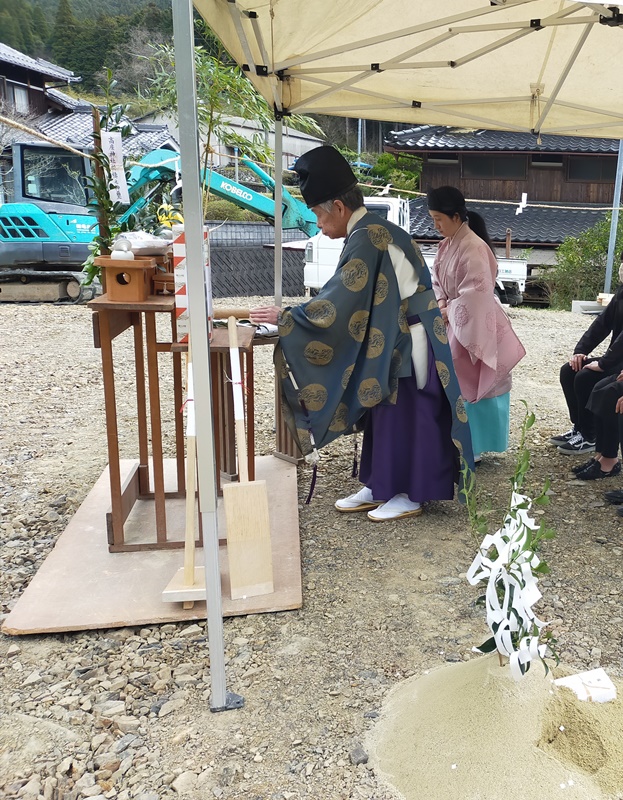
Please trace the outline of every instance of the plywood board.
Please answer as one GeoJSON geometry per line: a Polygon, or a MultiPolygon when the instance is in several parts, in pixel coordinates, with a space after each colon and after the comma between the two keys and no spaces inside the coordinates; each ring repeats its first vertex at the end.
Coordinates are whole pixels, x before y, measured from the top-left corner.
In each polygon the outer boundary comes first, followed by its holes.
{"type": "MultiPolygon", "coordinates": [[[[97,629],[207,619],[205,601],[195,603],[192,609],[183,609],[181,602],[162,602],[162,593],[183,564],[183,550],[153,550],[124,553],[109,553],[107,542],[105,516],[111,502],[107,469],[97,482],[4,622],[1,632],[14,635],[97,629]]],[[[220,547],[221,584],[224,617],[294,609],[302,606],[302,596],[296,467],[270,455],[256,459],[257,477],[266,481],[269,497],[274,568],[274,593],[236,600],[230,599],[227,552],[224,546],[220,547]]],[[[155,538],[154,502],[138,500],[125,526],[128,541],[145,541],[155,538]]],[[[169,538],[184,539],[185,502],[182,498],[167,500],[167,527],[169,538]]],[[[222,503],[219,499],[218,519],[219,537],[223,537],[225,525],[222,503]]],[[[174,481],[175,461],[165,462],[165,480],[174,481]]],[[[122,479],[136,462],[122,461],[122,479]]],[[[203,550],[197,550],[197,566],[203,565],[203,550]]]]}

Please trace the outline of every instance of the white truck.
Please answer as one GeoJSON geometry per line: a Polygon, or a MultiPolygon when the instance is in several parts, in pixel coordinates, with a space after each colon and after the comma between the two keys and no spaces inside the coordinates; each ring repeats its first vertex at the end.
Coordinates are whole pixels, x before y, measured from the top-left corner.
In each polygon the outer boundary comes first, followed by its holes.
{"type": "MultiPolygon", "coordinates": [[[[304,283],[306,296],[315,293],[326,283],[335,272],[343,244],[343,239],[331,239],[319,232],[307,241],[305,248],[304,283]]],[[[504,258],[498,257],[497,293],[503,303],[515,306],[522,302],[527,274],[527,261],[523,259],[504,258]]],[[[408,201],[400,198],[375,196],[363,198],[367,209],[392,222],[409,232],[410,228],[410,214],[408,201]]],[[[432,269],[436,252],[436,246],[422,246],[422,254],[428,267],[432,269]]]]}

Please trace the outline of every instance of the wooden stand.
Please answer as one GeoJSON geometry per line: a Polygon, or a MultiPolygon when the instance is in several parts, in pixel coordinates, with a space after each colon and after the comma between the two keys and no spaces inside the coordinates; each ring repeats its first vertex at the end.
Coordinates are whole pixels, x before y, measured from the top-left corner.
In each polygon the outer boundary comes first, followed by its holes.
{"type": "Polygon", "coordinates": [[[93,319],[95,347],[101,349],[102,359],[111,495],[111,509],[107,515],[108,544],[110,552],[184,547],[184,542],[167,540],[166,497],[182,497],[185,492],[185,469],[183,421],[181,412],[182,402],[181,354],[172,350],[176,337],[175,305],[173,296],[151,296],[139,303],[112,301],[105,295],[88,303],[94,312],[93,319]],[[120,467],[113,351],[113,340],[128,328],[133,330],[139,452],[138,462],[122,485],[120,467]],[[164,477],[158,352],[171,352],[173,361],[173,405],[177,475],[177,491],[165,493],[164,477]],[[135,544],[126,542],[124,536],[124,524],[135,502],[139,498],[152,499],[155,505],[156,530],[154,542],[135,544]],[[158,313],[169,314],[171,323],[171,342],[157,342],[156,317],[158,313]],[[149,411],[151,434],[151,453],[149,444],[147,418],[147,398],[149,398],[149,411]],[[153,473],[153,488],[150,479],[150,460],[153,473]],[[145,371],[145,359],[147,364],[147,377],[145,371]]]}
{"type": "MultiPolygon", "coordinates": [[[[185,467],[182,407],[182,379],[181,358],[189,345],[176,342],[175,298],[171,295],[152,295],[142,302],[111,301],[107,294],[88,303],[94,312],[93,319],[95,347],[101,349],[103,372],[111,495],[111,508],[107,515],[108,541],[110,552],[156,549],[183,548],[185,542],[167,539],[166,498],[185,496],[185,467]],[[118,433],[113,353],[113,340],[129,328],[133,328],[139,455],[136,466],[123,482],[120,477],[118,433]],[[175,421],[175,454],[177,469],[177,491],[164,493],[162,436],[158,355],[162,352],[171,353],[173,361],[173,403],[170,409],[175,421]],[[150,499],[155,503],[156,529],[154,542],[131,543],[125,540],[124,524],[137,499],[150,499]],[[160,313],[170,314],[171,342],[158,342],[156,334],[156,316],[160,313]],[[151,452],[148,436],[148,412],[151,431],[151,452]],[[153,474],[153,487],[150,480],[150,462],[153,474]]],[[[228,337],[226,329],[215,328],[210,347],[214,419],[217,490],[221,496],[223,481],[237,480],[235,436],[228,337]]],[[[254,339],[255,328],[239,327],[241,365],[247,402],[247,457],[249,481],[255,480],[255,464],[253,350],[254,345],[273,344],[274,338],[254,339]]],[[[294,463],[302,460],[297,447],[282,421],[277,401],[277,447],[274,455],[294,463]]],[[[200,529],[196,545],[202,545],[200,529]]]]}

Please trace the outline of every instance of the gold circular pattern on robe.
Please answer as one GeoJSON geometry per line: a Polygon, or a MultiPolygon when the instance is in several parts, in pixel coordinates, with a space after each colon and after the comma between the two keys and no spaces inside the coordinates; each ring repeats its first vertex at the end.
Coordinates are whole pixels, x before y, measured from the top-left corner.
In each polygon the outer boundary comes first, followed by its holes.
{"type": "Polygon", "coordinates": [[[417,293],[421,293],[427,291],[427,287],[424,284],[420,283],[419,283],[416,290],[417,293]]]}
{"type": "Polygon", "coordinates": [[[300,446],[303,455],[309,454],[312,450],[311,439],[309,431],[306,429],[297,428],[296,431],[300,446]]]}
{"type": "Polygon", "coordinates": [[[401,333],[409,333],[409,326],[408,326],[406,313],[408,305],[404,300],[399,309],[398,316],[398,322],[401,333]]]}
{"type": "Polygon", "coordinates": [[[311,341],[306,346],[304,350],[304,355],[308,362],[315,365],[322,366],[329,364],[333,357],[333,348],[327,344],[319,341],[311,341]]]}
{"type": "Polygon", "coordinates": [[[343,389],[346,389],[349,382],[354,369],[354,363],[344,370],[341,380],[341,385],[343,389]]]}
{"type": "Polygon", "coordinates": [[[433,329],[434,333],[438,340],[444,344],[448,344],[448,339],[445,325],[441,316],[436,316],[433,321],[433,329]]]}
{"type": "Polygon", "coordinates": [[[377,378],[369,378],[362,381],[359,387],[357,394],[359,400],[362,406],[369,408],[373,407],[382,401],[382,390],[377,378]]]}
{"type": "Polygon", "coordinates": [[[317,384],[309,384],[301,390],[300,397],[309,411],[318,411],[322,409],[326,403],[328,395],[326,388],[321,384],[315,383],[317,384]]]}
{"type": "Polygon", "coordinates": [[[290,311],[286,310],[287,311],[282,312],[280,316],[278,328],[279,335],[282,337],[286,336],[291,333],[294,328],[295,324],[294,319],[290,311]]]}
{"type": "Polygon", "coordinates": [[[460,440],[453,438],[452,440],[459,453],[463,453],[463,446],[460,440]]]}
{"type": "Polygon", "coordinates": [[[310,301],[305,307],[305,314],[312,323],[318,327],[323,328],[329,328],[335,321],[337,314],[336,309],[332,302],[324,299],[310,301]]]}
{"type": "Polygon", "coordinates": [[[414,250],[420,266],[426,266],[426,263],[419,246],[415,241],[416,240],[411,239],[411,243],[414,250]]]}
{"type": "Polygon", "coordinates": [[[369,311],[361,310],[354,313],[349,320],[348,327],[351,337],[358,342],[362,342],[364,340],[369,318],[369,311]]]}
{"type": "Polygon", "coordinates": [[[287,378],[289,374],[289,368],[282,350],[278,347],[275,352],[275,366],[277,375],[283,380],[287,378]]]}
{"type": "Polygon", "coordinates": [[[367,350],[366,354],[366,358],[375,358],[379,356],[383,353],[385,345],[385,338],[383,332],[376,328],[371,328],[369,333],[367,350]]]}
{"type": "Polygon", "coordinates": [[[398,349],[394,349],[392,356],[390,370],[390,375],[397,375],[402,366],[403,360],[401,353],[398,349]]]}
{"type": "Polygon", "coordinates": [[[337,408],[329,426],[329,430],[336,432],[341,432],[347,429],[348,421],[348,406],[344,403],[340,403],[337,408]]]}
{"type": "Polygon", "coordinates": [[[381,225],[372,224],[367,226],[368,235],[371,243],[379,250],[383,251],[387,251],[388,247],[393,241],[391,234],[385,227],[381,225]]]}
{"type": "Polygon", "coordinates": [[[343,285],[352,292],[359,292],[366,286],[368,279],[368,268],[365,262],[360,259],[352,259],[343,266],[341,272],[341,277],[343,285]]]}
{"type": "Polygon", "coordinates": [[[443,389],[447,388],[450,382],[450,373],[449,369],[447,365],[441,361],[437,360],[436,365],[437,372],[441,382],[443,389]]]}
{"type": "Polygon", "coordinates": [[[380,273],[377,279],[373,301],[374,305],[380,305],[387,298],[389,291],[389,283],[387,278],[384,274],[380,273]]]}
{"type": "Polygon", "coordinates": [[[430,311],[435,309],[438,308],[438,302],[435,300],[431,300],[428,305],[426,309],[430,311]]]}
{"type": "Polygon", "coordinates": [[[281,408],[282,416],[285,423],[292,423],[292,427],[294,427],[294,422],[295,418],[293,413],[289,405],[284,400],[282,396],[281,408]]]}
{"type": "Polygon", "coordinates": [[[458,397],[456,404],[456,415],[460,422],[467,423],[468,419],[465,407],[463,397],[458,397]]]}

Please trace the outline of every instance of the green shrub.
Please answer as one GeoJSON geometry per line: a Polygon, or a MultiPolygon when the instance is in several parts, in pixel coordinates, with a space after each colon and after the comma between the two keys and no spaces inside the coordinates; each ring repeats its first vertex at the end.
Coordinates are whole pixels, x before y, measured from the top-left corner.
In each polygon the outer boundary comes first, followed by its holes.
{"type": "Polygon", "coordinates": [[[254,222],[263,221],[262,217],[252,212],[239,207],[227,200],[221,199],[212,199],[206,205],[205,218],[211,220],[222,220],[238,222],[254,222]]]}
{"type": "MultiPolygon", "coordinates": [[[[551,301],[552,308],[566,310],[570,309],[572,300],[594,300],[604,287],[611,214],[577,237],[566,237],[558,249],[556,265],[548,271],[546,281],[551,301]]],[[[621,251],[623,247],[623,220],[618,227],[613,268],[612,289],[617,286],[621,251]]]]}

